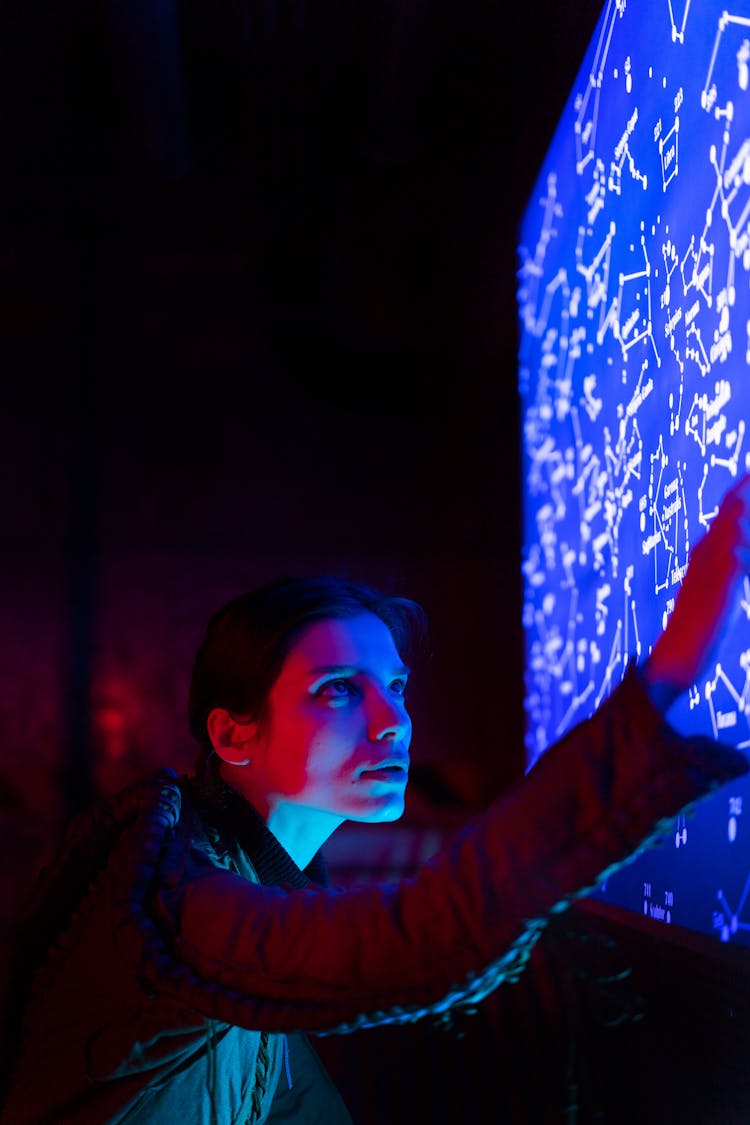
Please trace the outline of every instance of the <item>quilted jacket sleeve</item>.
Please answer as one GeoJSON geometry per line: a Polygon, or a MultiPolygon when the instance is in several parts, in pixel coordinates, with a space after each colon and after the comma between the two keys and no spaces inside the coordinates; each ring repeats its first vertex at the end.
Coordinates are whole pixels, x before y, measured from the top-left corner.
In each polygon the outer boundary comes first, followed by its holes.
{"type": "Polygon", "coordinates": [[[223,1019],[249,1027],[338,1031],[441,1014],[457,1003],[471,1002],[520,972],[547,918],[584,893],[669,825],[671,818],[714,788],[748,771],[743,754],[706,738],[684,739],[652,707],[633,667],[593,717],[579,724],[543,756],[534,768],[444,847],[412,878],[393,884],[369,884],[343,890],[258,886],[226,870],[207,869],[186,881],[176,876],[160,888],[152,905],[157,929],[183,967],[178,981],[162,981],[154,986],[223,1019]]]}

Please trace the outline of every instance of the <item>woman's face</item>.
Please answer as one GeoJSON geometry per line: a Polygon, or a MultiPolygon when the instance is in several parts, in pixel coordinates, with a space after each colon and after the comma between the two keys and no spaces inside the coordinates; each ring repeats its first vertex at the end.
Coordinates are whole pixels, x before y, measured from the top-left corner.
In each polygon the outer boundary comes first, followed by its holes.
{"type": "Polygon", "coordinates": [[[394,820],[403,813],[412,725],[404,702],[408,673],[387,627],[377,616],[365,611],[353,618],[319,620],[306,629],[288,655],[269,695],[267,719],[257,734],[251,762],[254,790],[263,794],[268,810],[284,803],[319,810],[356,821],[371,822],[394,820]]]}

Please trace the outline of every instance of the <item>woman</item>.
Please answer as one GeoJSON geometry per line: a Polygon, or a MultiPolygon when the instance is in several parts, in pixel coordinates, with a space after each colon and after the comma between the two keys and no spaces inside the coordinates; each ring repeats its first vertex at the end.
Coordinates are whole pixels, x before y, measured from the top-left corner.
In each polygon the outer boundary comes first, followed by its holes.
{"type": "Polygon", "coordinates": [[[236,599],[214,614],[194,664],[190,693],[190,728],[202,747],[195,776],[179,778],[168,770],[126,791],[74,824],[61,859],[43,878],[26,920],[13,1008],[25,1023],[1,1125],[70,1125],[319,1121],[331,1125],[351,1119],[304,1034],[447,1016],[455,1006],[474,1005],[503,981],[518,977],[545,922],[656,834],[665,821],[719,785],[748,771],[742,754],[705,738],[682,739],[663,719],[669,704],[699,678],[728,623],[738,583],[750,568],[750,476],[729,491],[707,536],[696,546],[670,622],[641,669],[632,665],[601,708],[546,753],[532,771],[464,829],[411,880],[333,890],[327,887],[319,848],[344,820],[391,821],[402,814],[412,727],[406,705],[409,651],[423,628],[423,614],[414,603],[328,577],[282,579],[236,599]]]}

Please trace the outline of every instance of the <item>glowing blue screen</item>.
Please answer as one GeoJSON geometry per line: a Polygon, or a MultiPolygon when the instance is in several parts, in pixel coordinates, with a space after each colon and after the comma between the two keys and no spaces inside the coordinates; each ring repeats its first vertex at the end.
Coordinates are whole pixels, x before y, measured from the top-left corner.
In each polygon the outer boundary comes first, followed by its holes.
{"type": "MultiPolygon", "coordinates": [[[[629,659],[644,659],[674,606],[691,547],[709,527],[722,494],[750,463],[747,424],[750,413],[750,15],[717,0],[612,0],[606,3],[523,216],[518,245],[519,378],[522,427],[523,604],[527,768],[565,731],[594,710],[623,675],[629,659]]],[[[724,789],[701,805],[692,818],[675,818],[673,835],[609,879],[596,897],[721,939],[750,945],[750,790],[745,782],[724,789]]],[[[750,751],[750,586],[745,582],[736,623],[710,671],[670,712],[669,719],[681,732],[709,734],[750,751]]]]}

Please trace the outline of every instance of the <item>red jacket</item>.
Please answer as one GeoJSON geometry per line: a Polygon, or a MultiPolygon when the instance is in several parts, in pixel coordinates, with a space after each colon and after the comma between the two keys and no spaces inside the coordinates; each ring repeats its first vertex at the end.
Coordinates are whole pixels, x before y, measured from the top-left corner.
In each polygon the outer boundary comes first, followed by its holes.
{"type": "Polygon", "coordinates": [[[107,846],[86,857],[92,884],[63,896],[44,925],[55,945],[36,974],[15,1078],[0,1125],[163,1125],[164,1121],[230,1125],[266,1120],[282,1072],[286,1032],[343,1032],[390,1022],[448,1018],[454,1005],[474,1005],[502,982],[519,976],[549,915],[585,894],[701,796],[749,769],[743,754],[705,738],[683,739],[660,717],[631,669],[599,710],[543,755],[535,767],[457,835],[410,880],[335,890],[309,881],[274,841],[255,813],[235,794],[220,815],[201,801],[189,780],[164,773],[138,789],[127,816],[105,818],[107,846]]]}

